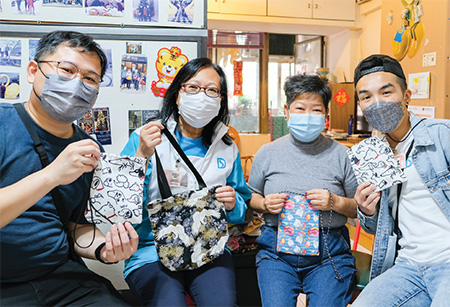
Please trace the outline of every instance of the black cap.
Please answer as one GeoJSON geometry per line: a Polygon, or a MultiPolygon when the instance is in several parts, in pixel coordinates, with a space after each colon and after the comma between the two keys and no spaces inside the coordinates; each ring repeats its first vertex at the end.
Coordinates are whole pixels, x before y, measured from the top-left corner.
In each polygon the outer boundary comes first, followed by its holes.
{"type": "Polygon", "coordinates": [[[356,85],[360,78],[371,73],[382,71],[391,73],[406,81],[406,79],[402,68],[399,62],[395,59],[386,55],[379,54],[375,54],[368,57],[361,61],[355,69],[354,72],[354,85],[356,85]]]}

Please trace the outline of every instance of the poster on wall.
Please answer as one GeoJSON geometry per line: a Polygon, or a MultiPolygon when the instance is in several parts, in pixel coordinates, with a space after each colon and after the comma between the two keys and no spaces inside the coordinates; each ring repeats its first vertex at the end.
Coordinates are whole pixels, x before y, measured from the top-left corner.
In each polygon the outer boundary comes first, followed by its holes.
{"type": "Polygon", "coordinates": [[[93,108],[89,111],[82,117],[77,120],[77,123],[80,128],[93,137],[102,145],[111,145],[112,143],[111,139],[110,118],[109,107],[102,108],[93,108]]]}
{"type": "MultiPolygon", "coordinates": [[[[11,8],[13,9],[13,13],[17,15],[39,15],[41,10],[42,4],[42,0],[11,0],[11,8]]],[[[0,4],[0,10],[1,8],[1,2],[0,4]]]]}
{"type": "Polygon", "coordinates": [[[155,96],[164,97],[167,90],[170,85],[174,79],[179,70],[188,62],[188,57],[182,53],[181,49],[174,46],[169,49],[165,48],[159,49],[157,59],[155,64],[158,78],[158,80],[152,80],[151,90],[155,96]]]}
{"type": "Polygon", "coordinates": [[[128,113],[129,123],[128,128],[129,126],[129,136],[135,130],[140,127],[144,125],[150,121],[157,119],[159,115],[159,110],[129,110],[128,113]]]}
{"type": "Polygon", "coordinates": [[[22,53],[21,46],[21,40],[7,39],[0,39],[0,66],[6,66],[21,67],[21,57],[22,53]]]}
{"type": "Polygon", "coordinates": [[[36,56],[36,51],[38,46],[39,40],[37,39],[29,39],[28,43],[29,45],[29,61],[30,61],[34,60],[35,54],[36,56]]]}
{"type": "Polygon", "coordinates": [[[129,55],[125,55],[122,57],[121,70],[121,91],[127,93],[144,93],[146,89],[147,62],[147,57],[143,56],[129,55]]]}
{"type": "Polygon", "coordinates": [[[113,87],[113,77],[112,58],[112,50],[110,49],[103,49],[104,52],[107,58],[107,64],[105,74],[103,77],[103,82],[99,85],[102,87],[113,87]]]}
{"type": "Polygon", "coordinates": [[[82,0],[42,0],[44,6],[55,6],[71,8],[71,7],[75,8],[83,6],[82,5],[82,0]]]}
{"type": "Polygon", "coordinates": [[[0,72],[0,99],[19,99],[20,97],[20,78],[19,73],[4,72],[0,72]]]}
{"type": "Polygon", "coordinates": [[[430,81],[430,72],[423,72],[421,73],[417,73],[409,74],[408,77],[408,86],[411,91],[411,99],[428,99],[429,97],[430,81]]]}
{"type": "Polygon", "coordinates": [[[158,22],[159,10],[158,5],[159,7],[159,0],[133,0],[133,17],[134,21],[141,22],[158,22]]]}
{"type": "Polygon", "coordinates": [[[169,22],[182,23],[192,24],[194,17],[194,6],[195,0],[169,0],[168,20],[169,22]]]}
{"type": "Polygon", "coordinates": [[[87,15],[100,16],[121,17],[124,16],[124,0],[85,0],[85,12],[87,15]]]}

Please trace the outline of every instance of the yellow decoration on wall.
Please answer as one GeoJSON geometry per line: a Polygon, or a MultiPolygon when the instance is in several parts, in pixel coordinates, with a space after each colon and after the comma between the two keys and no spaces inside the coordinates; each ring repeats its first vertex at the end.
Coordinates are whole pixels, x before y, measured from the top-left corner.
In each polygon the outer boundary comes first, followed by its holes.
{"type": "Polygon", "coordinates": [[[392,42],[392,48],[394,56],[400,62],[407,54],[409,58],[413,58],[417,53],[420,48],[425,36],[425,32],[423,23],[421,20],[421,16],[423,16],[423,10],[419,0],[400,0],[405,8],[402,12],[401,16],[402,20],[402,26],[394,35],[392,42]]]}

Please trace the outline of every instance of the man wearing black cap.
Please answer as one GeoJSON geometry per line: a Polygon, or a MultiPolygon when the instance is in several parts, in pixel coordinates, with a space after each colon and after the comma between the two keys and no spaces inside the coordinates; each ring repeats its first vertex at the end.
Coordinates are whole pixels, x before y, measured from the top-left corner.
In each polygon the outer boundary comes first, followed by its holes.
{"type": "Polygon", "coordinates": [[[363,228],[368,232],[376,235],[369,283],[352,306],[442,306],[447,306],[450,293],[450,120],[422,119],[406,110],[411,97],[411,91],[407,88],[405,75],[399,62],[385,55],[372,55],[362,61],[355,69],[354,80],[357,101],[369,123],[376,129],[383,133],[392,148],[407,179],[403,184],[395,186],[381,192],[374,192],[376,187],[367,182],[360,184],[355,195],[358,206],[358,217],[363,228]]]}

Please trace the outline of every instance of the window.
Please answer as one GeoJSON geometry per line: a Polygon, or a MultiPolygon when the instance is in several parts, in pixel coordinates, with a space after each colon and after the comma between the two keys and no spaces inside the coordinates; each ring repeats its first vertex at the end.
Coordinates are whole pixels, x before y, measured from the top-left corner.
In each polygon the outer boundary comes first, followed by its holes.
{"type": "Polygon", "coordinates": [[[240,132],[259,132],[260,77],[260,51],[263,47],[262,42],[264,35],[260,33],[234,32],[223,32],[209,31],[208,43],[210,50],[210,54],[213,62],[221,66],[227,76],[228,92],[228,100],[230,119],[230,125],[240,132]]]}

